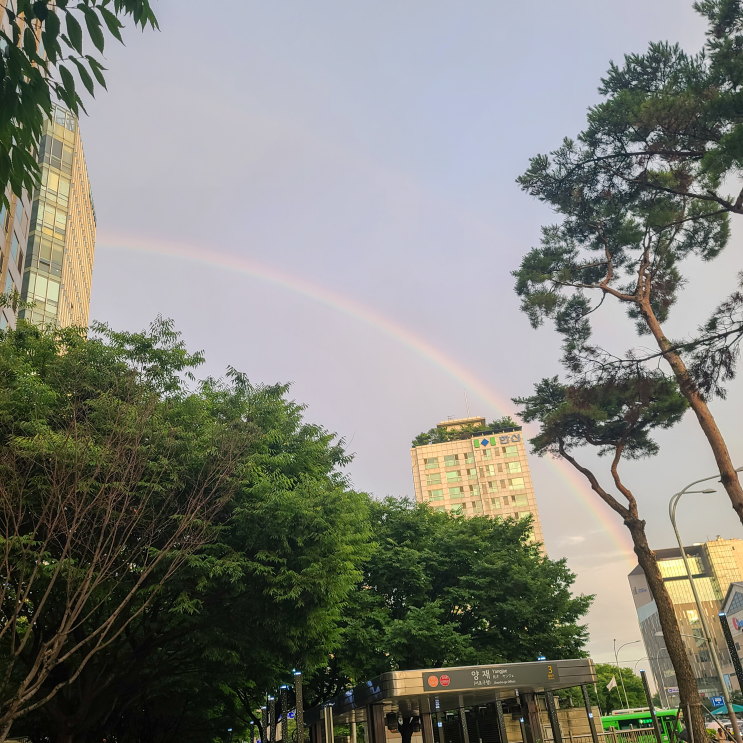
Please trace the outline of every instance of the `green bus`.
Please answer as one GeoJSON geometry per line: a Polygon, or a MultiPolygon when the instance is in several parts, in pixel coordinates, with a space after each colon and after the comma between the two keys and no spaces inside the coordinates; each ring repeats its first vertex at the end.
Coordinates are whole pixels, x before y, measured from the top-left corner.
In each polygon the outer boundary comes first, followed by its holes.
{"type": "MultiPolygon", "coordinates": [[[[647,743],[654,743],[655,739],[652,729],[653,725],[651,716],[648,709],[634,710],[618,714],[613,714],[601,717],[602,726],[605,733],[614,730],[619,731],[648,730],[647,743]]],[[[677,739],[676,735],[672,738],[670,734],[672,730],[680,731],[681,727],[676,718],[676,710],[664,710],[658,709],[656,711],[663,743],[674,743],[677,739]]],[[[645,743],[645,736],[641,736],[642,743],[645,743]]]]}

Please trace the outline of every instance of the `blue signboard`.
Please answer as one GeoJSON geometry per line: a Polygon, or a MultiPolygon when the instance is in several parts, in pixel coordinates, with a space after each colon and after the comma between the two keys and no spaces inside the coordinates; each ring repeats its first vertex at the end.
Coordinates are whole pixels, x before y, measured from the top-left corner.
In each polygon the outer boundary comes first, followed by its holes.
{"type": "Polygon", "coordinates": [[[724,698],[721,696],[713,696],[710,700],[714,708],[715,707],[720,707],[724,705],[724,698]]]}

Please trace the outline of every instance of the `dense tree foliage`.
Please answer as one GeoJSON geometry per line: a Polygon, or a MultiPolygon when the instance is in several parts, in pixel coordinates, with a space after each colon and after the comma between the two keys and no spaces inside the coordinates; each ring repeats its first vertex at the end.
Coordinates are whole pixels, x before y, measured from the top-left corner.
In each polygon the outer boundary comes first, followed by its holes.
{"type": "Polygon", "coordinates": [[[122,18],[130,17],[140,28],[157,27],[157,22],[148,0],[81,0],[72,4],[67,0],[4,0],[0,5],[0,58],[0,204],[8,204],[6,190],[10,186],[19,197],[24,189],[32,192],[39,172],[34,153],[38,150],[44,115],[50,115],[52,99],[59,99],[76,115],[83,106],[79,91],[80,84],[93,96],[96,83],[105,88],[104,65],[100,62],[108,35],[121,42],[122,18]]]}
{"type": "Polygon", "coordinates": [[[731,282],[728,296],[712,297],[717,306],[706,320],[702,317],[678,339],[668,337],[664,326],[696,262],[714,260],[729,242],[731,215],[743,214],[743,121],[740,104],[743,81],[743,13],[740,0],[703,0],[694,6],[709,22],[706,51],[693,56],[668,43],[652,43],[646,53],[626,55],[623,65],[612,64],[599,90],[604,100],[590,109],[586,129],[550,154],[534,156],[526,173],[517,179],[524,190],[550,205],[562,219],[559,224],[544,228],[541,244],[527,255],[517,273],[517,292],[534,326],[549,318],[565,339],[563,360],[574,377],[602,378],[663,359],[689,403],[709,443],[733,507],[743,522],[743,492],[724,438],[708,406],[709,397],[725,395],[724,383],[734,378],[743,337],[743,290],[731,282]],[[604,304],[621,306],[641,334],[652,336],[658,351],[616,349],[593,338],[590,316],[604,304]],[[731,187],[739,193],[728,196],[731,187]]]}
{"type": "Polygon", "coordinates": [[[329,662],[327,672],[316,680],[318,698],[389,670],[532,660],[543,654],[553,658],[582,657],[588,630],[580,623],[593,597],[571,595],[574,577],[563,560],[551,561],[531,539],[529,519],[518,521],[479,517],[464,519],[404,500],[389,499],[371,504],[371,520],[376,548],[364,566],[362,582],[350,597],[344,615],[342,640],[329,662]]]}
{"type": "Polygon", "coordinates": [[[235,727],[238,692],[259,696],[291,678],[292,667],[312,668],[323,662],[337,638],[342,601],[360,579],[359,564],[369,554],[368,497],[351,491],[340,469],[348,460],[341,443],[321,427],[303,422],[302,407],[288,399],[286,386],[255,386],[233,369],[221,380],[190,381],[201,354],[189,354],[169,323],[158,320],[147,333],[118,333],[101,325],[92,339],[80,330],[39,329],[21,322],[18,329],[0,334],[0,467],[21,463],[0,487],[0,508],[6,581],[1,610],[11,621],[0,639],[4,711],[32,670],[35,693],[18,708],[12,734],[61,741],[98,741],[112,736],[121,741],[205,740],[225,735],[227,727],[235,727]],[[94,551],[103,536],[112,547],[94,551]]]}

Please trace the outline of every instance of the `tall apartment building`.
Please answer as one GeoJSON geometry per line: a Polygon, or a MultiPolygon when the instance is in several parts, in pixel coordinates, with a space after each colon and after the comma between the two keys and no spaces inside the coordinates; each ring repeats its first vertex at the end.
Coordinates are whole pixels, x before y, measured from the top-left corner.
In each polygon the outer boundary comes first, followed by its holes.
{"type": "Polygon", "coordinates": [[[96,217],[77,118],[60,105],[54,105],[52,118],[45,120],[38,159],[41,170],[40,183],[32,198],[29,229],[20,298],[35,305],[33,309],[19,309],[19,315],[36,324],[53,323],[63,327],[73,325],[88,326],[96,228],[96,217]]]}
{"type": "MultiPolygon", "coordinates": [[[[679,548],[656,550],[659,567],[673,604],[685,647],[697,680],[699,691],[707,696],[718,695],[722,691],[710,654],[715,651],[724,670],[732,670],[732,664],[718,616],[731,583],[743,580],[743,540],[737,539],[718,539],[684,548],[690,564],[694,581],[712,637],[712,648],[708,647],[703,635],[701,622],[679,548]]],[[[646,580],[644,572],[639,565],[629,575],[629,582],[635,604],[645,649],[663,704],[669,706],[677,705],[679,701],[676,677],[662,637],[656,604],[646,580]]],[[[731,688],[739,686],[730,672],[726,676],[731,688]]]]}
{"type": "Polygon", "coordinates": [[[411,449],[412,468],[416,501],[430,503],[433,508],[467,516],[480,515],[521,518],[531,513],[533,520],[533,532],[536,541],[543,542],[543,535],[529,469],[521,427],[487,430],[485,417],[471,417],[444,421],[437,425],[451,440],[440,443],[414,445],[411,449]]]}

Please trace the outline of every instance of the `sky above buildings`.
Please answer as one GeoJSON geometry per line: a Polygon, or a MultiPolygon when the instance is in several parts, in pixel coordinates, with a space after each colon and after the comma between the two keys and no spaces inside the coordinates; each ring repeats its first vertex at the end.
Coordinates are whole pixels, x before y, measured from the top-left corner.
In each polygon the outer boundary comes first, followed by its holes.
{"type": "MultiPolygon", "coordinates": [[[[553,216],[513,183],[532,157],[579,133],[609,61],[644,49],[650,40],[678,41],[690,51],[702,48],[704,27],[687,0],[626,0],[622,4],[584,0],[454,3],[435,0],[196,3],[189,0],[157,0],[161,32],[127,33],[126,46],[107,49],[109,90],[90,103],[81,127],[99,224],[90,316],[120,328],[141,329],[158,313],[173,318],[192,349],[204,349],[208,360],[201,373],[219,375],[230,364],[258,383],[292,382],[292,397],[307,404],[307,417],[344,437],[356,458],[348,471],[355,486],[377,496],[413,496],[409,449],[411,438],[440,420],[465,414],[465,390],[471,412],[490,418],[516,412],[509,398],[528,393],[539,378],[557,373],[558,340],[550,329],[533,331],[519,309],[510,274],[553,216]]],[[[581,592],[597,594],[589,619],[592,656],[601,662],[613,657],[612,646],[640,638],[626,575],[635,563],[620,520],[564,465],[531,457],[531,468],[549,555],[567,558],[581,592]]],[[[667,498],[690,481],[714,473],[714,461],[693,419],[662,435],[660,456],[624,468],[637,493],[654,548],[672,546],[667,498]]],[[[732,289],[739,257],[740,224],[736,221],[731,246],[714,264],[696,267],[669,326],[672,335],[683,335],[704,319],[716,296],[732,289]]],[[[680,506],[679,526],[686,542],[743,535],[722,489],[712,496],[692,496],[680,506]]],[[[727,402],[713,407],[737,463],[743,464],[740,382],[734,382],[727,402]]],[[[609,312],[598,328],[620,348],[633,342],[626,320],[609,312]]],[[[630,665],[644,655],[637,644],[621,652],[630,665]]]]}

